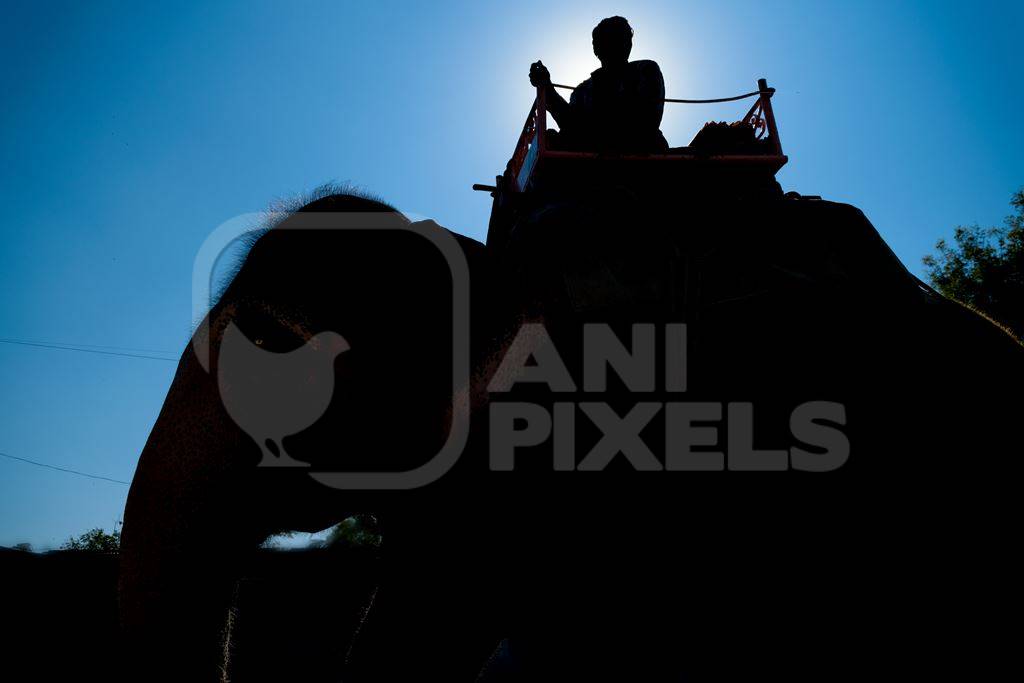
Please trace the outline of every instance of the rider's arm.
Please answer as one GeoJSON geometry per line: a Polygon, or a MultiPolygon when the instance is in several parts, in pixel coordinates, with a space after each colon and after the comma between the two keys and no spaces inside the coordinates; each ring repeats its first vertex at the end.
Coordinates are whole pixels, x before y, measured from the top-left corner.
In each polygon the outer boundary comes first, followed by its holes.
{"type": "Polygon", "coordinates": [[[557,91],[553,86],[547,85],[545,92],[545,96],[546,108],[561,130],[566,130],[573,127],[573,110],[571,106],[557,91]]]}
{"type": "Polygon", "coordinates": [[[638,85],[637,89],[638,99],[637,119],[636,124],[643,128],[659,128],[663,115],[665,92],[664,80],[660,68],[655,61],[642,60],[634,63],[638,71],[638,85]]]}
{"type": "Polygon", "coordinates": [[[572,128],[574,123],[573,108],[556,90],[551,83],[549,70],[539,61],[531,65],[530,76],[531,84],[537,87],[544,87],[546,107],[561,130],[572,128]]]}

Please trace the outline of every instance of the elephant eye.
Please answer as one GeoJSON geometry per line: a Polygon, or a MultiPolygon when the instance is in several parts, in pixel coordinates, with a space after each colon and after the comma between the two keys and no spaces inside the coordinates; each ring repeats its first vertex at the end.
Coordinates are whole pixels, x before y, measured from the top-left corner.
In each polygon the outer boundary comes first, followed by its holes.
{"type": "Polygon", "coordinates": [[[280,352],[289,352],[301,347],[307,341],[294,331],[277,323],[263,324],[259,326],[259,331],[254,333],[249,337],[255,345],[267,351],[280,352]]]}
{"type": "Polygon", "coordinates": [[[301,347],[306,343],[307,339],[286,320],[276,316],[265,310],[257,309],[241,310],[232,321],[253,344],[266,351],[282,353],[289,352],[301,347]]]}

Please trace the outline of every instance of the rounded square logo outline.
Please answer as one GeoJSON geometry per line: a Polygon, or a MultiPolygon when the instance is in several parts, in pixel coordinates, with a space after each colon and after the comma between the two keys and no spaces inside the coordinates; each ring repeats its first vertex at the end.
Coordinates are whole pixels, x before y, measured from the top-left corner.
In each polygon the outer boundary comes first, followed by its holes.
{"type": "MultiPolygon", "coordinates": [[[[286,214],[291,230],[388,230],[409,231],[424,238],[437,248],[447,263],[452,280],[452,394],[451,417],[448,436],[442,448],[425,463],[413,469],[394,472],[310,471],[311,478],[329,487],[345,490],[406,490],[425,486],[439,479],[458,461],[468,439],[469,411],[468,391],[470,372],[469,354],[470,280],[468,263],[454,235],[431,220],[423,220],[396,225],[392,214],[367,212],[302,212],[286,214]]],[[[190,343],[203,369],[210,372],[209,336],[212,284],[216,262],[226,249],[242,236],[263,230],[258,220],[267,218],[266,214],[249,214],[238,216],[220,225],[201,245],[193,265],[193,318],[199,320],[190,343]]]]}

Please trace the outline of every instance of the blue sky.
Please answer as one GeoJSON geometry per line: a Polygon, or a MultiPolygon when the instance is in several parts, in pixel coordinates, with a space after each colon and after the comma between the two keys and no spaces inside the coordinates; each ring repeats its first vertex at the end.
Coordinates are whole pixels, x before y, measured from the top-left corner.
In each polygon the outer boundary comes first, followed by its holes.
{"type": "MultiPolygon", "coordinates": [[[[153,350],[178,355],[191,334],[191,266],[202,241],[222,222],[333,180],[354,182],[402,208],[482,240],[490,199],[469,189],[473,182],[490,182],[504,167],[533,95],[526,76],[530,61],[543,58],[557,82],[577,82],[598,66],[590,51],[590,30],[601,17],[622,13],[636,29],[634,56],[660,62],[670,97],[715,97],[747,92],[762,75],[778,89],[775,108],[789,165],[778,175],[784,187],[861,207],[905,264],[921,275],[920,257],[959,223],[997,224],[1008,211],[1009,196],[1024,183],[1022,4],[1018,2],[580,2],[476,2],[182,2],[140,7],[140,3],[6,3],[0,34],[0,338],[153,350]]],[[[173,374],[173,362],[0,344],[0,452],[128,481],[173,374]]],[[[0,546],[26,541],[45,548],[93,526],[112,527],[122,510],[128,487],[0,459],[0,546]]],[[[741,115],[743,104],[701,108],[669,105],[662,127],[671,144],[685,144],[703,121],[741,115]]]]}

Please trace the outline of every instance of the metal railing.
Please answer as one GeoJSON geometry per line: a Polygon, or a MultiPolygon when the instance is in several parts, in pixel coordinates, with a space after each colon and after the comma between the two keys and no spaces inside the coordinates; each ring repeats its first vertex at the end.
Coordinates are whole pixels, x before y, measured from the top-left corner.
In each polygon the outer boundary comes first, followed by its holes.
{"type": "MultiPolygon", "coordinates": [[[[544,156],[553,155],[568,158],[590,158],[597,157],[608,158],[608,155],[588,152],[549,151],[546,142],[547,115],[545,86],[537,87],[537,93],[507,168],[506,177],[514,182],[516,191],[523,191],[538,161],[544,156]]],[[[737,96],[711,99],[687,99],[665,98],[665,103],[704,104],[730,102],[756,97],[756,101],[740,121],[749,125],[754,129],[756,139],[769,142],[771,153],[765,157],[784,158],[771,102],[775,89],[768,86],[766,79],[758,79],[758,90],[737,96]]],[[[613,157],[619,159],[647,159],[658,158],[687,159],[693,156],[684,154],[624,154],[613,157]]],[[[758,158],[747,155],[736,155],[731,158],[736,161],[750,161],[758,158]]],[[[572,86],[552,84],[556,88],[574,90],[572,86]]],[[[727,160],[728,156],[722,156],[720,160],[727,160]]]]}

